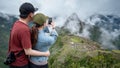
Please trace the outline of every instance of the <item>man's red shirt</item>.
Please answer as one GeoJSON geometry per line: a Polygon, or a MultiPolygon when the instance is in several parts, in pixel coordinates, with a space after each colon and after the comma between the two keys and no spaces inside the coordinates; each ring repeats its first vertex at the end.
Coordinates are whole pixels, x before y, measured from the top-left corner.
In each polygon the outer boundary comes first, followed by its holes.
{"type": "MultiPolygon", "coordinates": [[[[27,24],[24,23],[20,21],[16,21],[12,29],[11,33],[11,37],[9,41],[9,52],[12,51],[16,54],[17,54],[24,49],[32,48],[31,47],[31,41],[30,30],[27,24]]],[[[29,61],[27,55],[26,56],[24,52],[23,54],[22,54],[18,57],[16,57],[16,61],[10,65],[19,66],[23,66],[29,63],[27,62],[29,61]]]]}

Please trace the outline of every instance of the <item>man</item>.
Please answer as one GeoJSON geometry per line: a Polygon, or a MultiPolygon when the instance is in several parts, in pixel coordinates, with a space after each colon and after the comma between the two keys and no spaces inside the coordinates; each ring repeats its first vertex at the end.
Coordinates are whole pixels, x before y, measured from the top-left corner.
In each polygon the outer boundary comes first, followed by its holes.
{"type": "Polygon", "coordinates": [[[29,63],[28,56],[26,55],[39,56],[48,56],[50,55],[49,51],[47,52],[41,52],[34,50],[32,50],[31,40],[30,31],[29,26],[28,28],[28,24],[31,20],[32,22],[32,18],[36,9],[34,8],[32,4],[28,3],[24,3],[20,6],[19,10],[20,14],[20,19],[14,23],[14,24],[11,31],[9,43],[9,49],[8,53],[13,52],[15,53],[16,61],[9,65],[11,66],[8,67],[13,68],[28,68],[28,61],[29,63]],[[18,53],[22,52],[22,51],[24,52],[19,55],[21,56],[16,56],[18,53]]]}

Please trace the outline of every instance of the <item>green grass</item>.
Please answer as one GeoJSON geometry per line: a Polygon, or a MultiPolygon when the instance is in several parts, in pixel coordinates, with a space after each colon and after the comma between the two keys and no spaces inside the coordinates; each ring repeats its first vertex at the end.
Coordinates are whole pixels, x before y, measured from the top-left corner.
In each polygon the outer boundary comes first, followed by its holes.
{"type": "Polygon", "coordinates": [[[82,41],[79,37],[71,37],[71,41],[76,42],[74,43],[78,43],[82,41]]]}

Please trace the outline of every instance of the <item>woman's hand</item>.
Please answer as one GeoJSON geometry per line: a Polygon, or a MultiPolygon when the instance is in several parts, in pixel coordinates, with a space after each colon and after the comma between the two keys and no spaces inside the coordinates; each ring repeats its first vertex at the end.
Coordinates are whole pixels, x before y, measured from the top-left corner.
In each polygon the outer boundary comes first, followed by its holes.
{"type": "Polygon", "coordinates": [[[51,25],[54,30],[55,27],[55,23],[53,22],[52,21],[51,25]]]}
{"type": "Polygon", "coordinates": [[[53,29],[55,28],[55,23],[53,22],[51,24],[47,24],[45,25],[53,29]]]}

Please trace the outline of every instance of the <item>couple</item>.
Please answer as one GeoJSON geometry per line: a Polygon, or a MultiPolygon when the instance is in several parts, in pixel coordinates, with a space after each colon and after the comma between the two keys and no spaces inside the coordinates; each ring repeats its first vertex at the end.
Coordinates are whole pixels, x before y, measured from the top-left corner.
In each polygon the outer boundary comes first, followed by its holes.
{"type": "Polygon", "coordinates": [[[24,3],[20,6],[19,10],[20,14],[20,16],[19,20],[15,22],[12,28],[10,35],[9,44],[9,48],[8,53],[12,52],[16,53],[15,54],[16,60],[16,61],[10,64],[9,67],[10,68],[30,68],[28,67],[33,68],[48,68],[48,62],[47,64],[48,57],[50,54],[49,50],[50,46],[54,43],[57,38],[58,35],[54,28],[55,28],[54,22],[49,25],[46,24],[46,22],[47,16],[43,15],[45,14],[37,13],[35,16],[34,13],[36,10],[32,4],[28,3],[24,3]],[[32,21],[35,23],[33,27],[32,26],[31,30],[29,29],[28,24],[31,20],[32,21]],[[16,55],[18,55],[18,53],[20,53],[19,56],[17,56],[16,55]],[[47,33],[48,32],[50,33],[47,33]]]}

